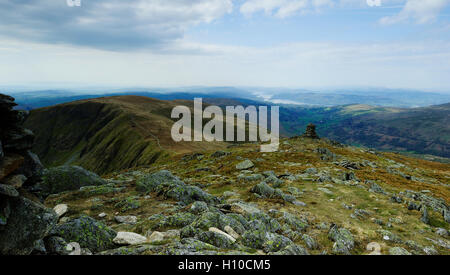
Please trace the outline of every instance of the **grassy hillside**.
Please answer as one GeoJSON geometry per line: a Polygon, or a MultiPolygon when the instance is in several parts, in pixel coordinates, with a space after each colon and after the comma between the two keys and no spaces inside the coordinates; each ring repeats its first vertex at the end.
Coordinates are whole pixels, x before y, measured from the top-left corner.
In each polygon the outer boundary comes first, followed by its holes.
{"type": "Polygon", "coordinates": [[[449,254],[450,243],[447,232],[450,228],[441,211],[448,211],[450,174],[449,165],[411,158],[392,153],[381,153],[359,148],[343,146],[326,140],[313,140],[305,138],[282,139],[281,151],[272,153],[261,153],[258,144],[243,144],[227,149],[227,154],[218,155],[212,151],[158,160],[152,167],[132,169],[113,173],[105,176],[108,182],[107,188],[100,187],[63,193],[49,197],[46,201],[47,206],[51,207],[64,202],[70,209],[66,216],[69,220],[85,215],[101,220],[114,230],[141,234],[145,240],[142,244],[125,246],[100,253],[109,255],[134,254],[206,255],[217,254],[253,254],[257,255],[276,254],[368,254],[374,252],[369,247],[374,245],[380,247],[379,254],[449,254]],[[235,241],[230,241],[219,234],[208,233],[212,226],[226,232],[226,226],[230,226],[237,233],[235,241]],[[135,217],[136,221],[131,224],[122,223],[116,219],[116,215],[135,217]],[[237,168],[244,160],[253,162],[246,171],[237,168]],[[175,186],[169,186],[173,179],[168,172],[176,175],[182,182],[175,186]],[[425,220],[423,212],[416,210],[419,205],[428,209],[425,220]],[[143,189],[146,183],[153,184],[154,188],[143,189]],[[340,233],[333,231],[337,225],[340,233]]]}
{"type": "Polygon", "coordinates": [[[226,144],[214,143],[175,143],[170,136],[170,131],[173,121],[170,117],[171,110],[174,106],[182,104],[188,106],[193,103],[179,101],[175,102],[158,100],[145,97],[133,96],[120,96],[77,101],[70,103],[39,109],[33,110],[25,123],[26,127],[32,129],[36,136],[36,143],[33,149],[41,158],[44,163],[49,166],[54,166],[66,164],[79,165],[96,172],[102,174],[127,168],[152,164],[158,159],[176,153],[185,153],[199,150],[224,148],[226,144]]]}

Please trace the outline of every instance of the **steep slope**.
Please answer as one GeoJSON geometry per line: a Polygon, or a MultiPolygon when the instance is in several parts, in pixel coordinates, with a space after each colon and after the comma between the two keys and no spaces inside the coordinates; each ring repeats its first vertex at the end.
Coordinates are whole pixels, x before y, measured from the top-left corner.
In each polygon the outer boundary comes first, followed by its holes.
{"type": "MultiPolygon", "coordinates": [[[[349,144],[359,144],[379,149],[411,152],[422,154],[431,154],[444,157],[450,157],[450,104],[435,106],[422,108],[404,109],[389,109],[382,112],[378,111],[374,108],[367,112],[343,120],[340,124],[330,128],[327,133],[327,137],[340,141],[344,141],[349,144]]],[[[354,110],[348,110],[352,113],[357,112],[354,110]]]]}
{"type": "Polygon", "coordinates": [[[322,107],[309,108],[301,107],[292,107],[284,109],[280,116],[281,123],[290,136],[300,134],[309,122],[316,124],[318,133],[322,136],[348,144],[362,145],[382,150],[391,150],[423,154],[431,154],[444,157],[450,157],[450,104],[411,109],[376,107],[358,104],[360,105],[352,105],[326,108],[322,107]]]}
{"type": "Polygon", "coordinates": [[[223,148],[227,145],[220,143],[175,143],[170,136],[170,130],[174,122],[170,117],[172,108],[180,104],[189,106],[193,103],[186,101],[165,101],[136,96],[118,96],[77,101],[45,108],[33,110],[24,125],[32,130],[36,135],[36,142],[33,148],[47,166],[53,166],[67,164],[78,165],[101,174],[133,167],[153,164],[157,160],[170,154],[223,148]]]}

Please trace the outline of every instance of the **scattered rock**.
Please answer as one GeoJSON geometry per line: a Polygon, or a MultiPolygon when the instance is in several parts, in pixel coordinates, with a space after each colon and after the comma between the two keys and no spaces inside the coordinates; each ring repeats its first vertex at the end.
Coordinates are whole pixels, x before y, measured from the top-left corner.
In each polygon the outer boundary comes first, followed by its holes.
{"type": "Polygon", "coordinates": [[[116,222],[120,223],[133,225],[137,223],[137,217],[135,216],[115,216],[114,218],[116,222]]]}
{"type": "Polygon", "coordinates": [[[40,186],[42,190],[41,194],[45,197],[51,194],[56,194],[65,191],[79,190],[82,186],[94,186],[103,185],[107,183],[96,174],[77,166],[61,166],[59,167],[55,167],[44,171],[43,176],[43,181],[40,186]]]}
{"type": "Polygon", "coordinates": [[[63,238],[56,236],[51,236],[45,240],[45,244],[46,250],[49,254],[58,255],[67,255],[71,252],[66,249],[67,243],[63,238]]]}
{"type": "Polygon", "coordinates": [[[224,232],[217,228],[213,227],[212,227],[208,229],[210,230],[209,231],[218,233],[223,235],[229,239],[234,243],[236,240],[237,239],[228,234],[224,232]]]}
{"type": "Polygon", "coordinates": [[[436,233],[436,234],[440,236],[445,237],[449,236],[449,232],[445,229],[441,228],[437,228],[436,233]]]}
{"type": "Polygon", "coordinates": [[[437,250],[432,246],[428,246],[430,247],[425,247],[423,250],[426,255],[437,255],[439,254],[437,250]]]}
{"type": "Polygon", "coordinates": [[[319,187],[318,190],[323,192],[329,195],[333,195],[334,193],[330,190],[326,188],[319,187]]]}
{"type": "Polygon", "coordinates": [[[426,206],[422,206],[421,209],[422,214],[421,217],[421,221],[426,224],[430,224],[430,222],[427,208],[426,206]]]}
{"type": "Polygon", "coordinates": [[[52,210],[47,208],[40,204],[22,197],[17,197],[8,199],[9,209],[12,214],[9,217],[6,224],[2,226],[0,237],[0,254],[17,255],[26,255],[31,253],[35,245],[35,241],[43,239],[56,223],[57,219],[56,213],[52,210]]]}
{"type": "Polygon", "coordinates": [[[113,240],[114,243],[120,245],[136,245],[145,243],[147,240],[147,238],[143,236],[136,233],[130,232],[118,232],[116,236],[113,240]]]}
{"type": "Polygon", "coordinates": [[[19,192],[12,186],[3,184],[0,184],[0,195],[3,195],[11,197],[17,197],[19,196],[19,192]]]}
{"type": "Polygon", "coordinates": [[[333,252],[337,254],[341,254],[350,255],[350,251],[354,248],[354,239],[352,235],[348,230],[344,228],[340,228],[336,225],[333,224],[330,229],[328,236],[329,239],[335,242],[333,246],[333,252]]]}
{"type": "Polygon", "coordinates": [[[392,255],[413,255],[410,252],[405,249],[401,247],[394,247],[389,249],[389,254],[392,255]]]}
{"type": "Polygon", "coordinates": [[[381,247],[379,243],[375,242],[371,242],[366,246],[366,250],[371,252],[368,254],[370,255],[381,255],[381,247]]]}
{"type": "Polygon", "coordinates": [[[83,247],[88,248],[90,251],[97,252],[109,249],[114,248],[113,240],[117,234],[116,232],[102,223],[90,217],[82,216],[82,217],[68,221],[68,222],[55,226],[49,235],[60,236],[67,242],[77,242],[83,247]]]}
{"type": "Polygon", "coordinates": [[[213,204],[218,202],[217,198],[207,193],[198,187],[194,186],[187,185],[178,178],[176,177],[170,172],[166,170],[163,170],[144,177],[140,179],[136,182],[136,189],[141,192],[154,192],[162,195],[168,198],[172,198],[185,204],[191,203],[195,201],[203,201],[209,204],[213,204]]]}
{"type": "Polygon", "coordinates": [[[241,236],[237,233],[236,232],[233,228],[227,225],[227,226],[224,227],[224,229],[229,235],[235,239],[239,239],[240,237],[241,236]]]}
{"type": "Polygon", "coordinates": [[[272,254],[276,255],[309,255],[308,250],[303,247],[299,245],[293,244],[294,245],[289,245],[278,251],[272,254]]]}
{"type": "Polygon", "coordinates": [[[69,209],[67,204],[59,204],[57,205],[53,208],[53,209],[57,215],[59,219],[61,217],[68,212],[68,208],[69,209]]]}
{"type": "Polygon", "coordinates": [[[302,238],[306,245],[309,249],[314,250],[318,249],[319,247],[316,241],[311,236],[304,234],[302,237],[302,238]]]}
{"type": "Polygon", "coordinates": [[[197,201],[193,203],[190,209],[190,213],[191,212],[194,214],[199,214],[208,211],[208,207],[206,203],[202,201],[197,201]]]}
{"type": "Polygon", "coordinates": [[[156,231],[154,231],[150,236],[148,240],[150,241],[148,242],[160,242],[164,240],[164,234],[160,232],[156,231]]]}
{"type": "Polygon", "coordinates": [[[13,175],[6,178],[3,181],[5,184],[13,187],[17,189],[21,188],[26,181],[27,181],[27,177],[21,174],[16,174],[18,175],[13,175]]]}
{"type": "Polygon", "coordinates": [[[374,182],[372,182],[369,189],[370,190],[376,193],[383,194],[387,193],[379,186],[379,185],[374,182]]]}
{"type": "Polygon", "coordinates": [[[231,249],[235,247],[235,241],[234,241],[227,236],[223,234],[217,232],[211,231],[207,231],[199,234],[198,239],[203,242],[210,244],[216,247],[228,249],[231,249]]]}
{"type": "Polygon", "coordinates": [[[236,169],[241,170],[246,170],[254,167],[254,163],[252,161],[248,160],[245,160],[241,162],[236,165],[236,169]]]}

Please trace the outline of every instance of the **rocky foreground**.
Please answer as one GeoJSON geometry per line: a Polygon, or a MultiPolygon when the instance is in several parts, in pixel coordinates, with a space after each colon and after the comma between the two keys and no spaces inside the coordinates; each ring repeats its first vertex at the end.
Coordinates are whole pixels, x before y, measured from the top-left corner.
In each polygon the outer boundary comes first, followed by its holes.
{"type": "MultiPolygon", "coordinates": [[[[306,136],[281,141],[281,151],[273,153],[258,152],[259,144],[235,145],[224,151],[180,155],[155,163],[152,167],[112,173],[102,178],[80,167],[66,166],[44,169],[19,136],[10,134],[14,139],[5,136],[2,127],[2,143],[0,171],[0,254],[121,255],[212,255],[216,254],[297,255],[320,254],[384,254],[401,255],[422,254],[427,255],[450,254],[449,228],[450,165],[409,158],[398,155],[345,146],[325,139],[320,139],[310,130],[306,136]],[[20,160],[13,163],[12,156],[20,160]]],[[[12,100],[4,97],[0,100],[2,109],[18,118],[20,112],[11,111],[12,100]]],[[[12,119],[10,132],[27,132],[18,126],[21,119],[12,119]]]]}

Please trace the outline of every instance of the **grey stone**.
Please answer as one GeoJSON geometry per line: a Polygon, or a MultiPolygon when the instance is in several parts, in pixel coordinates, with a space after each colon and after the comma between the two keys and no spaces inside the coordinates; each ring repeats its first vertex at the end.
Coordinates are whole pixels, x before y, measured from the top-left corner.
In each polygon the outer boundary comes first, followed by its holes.
{"type": "Polygon", "coordinates": [[[120,245],[136,245],[145,243],[147,240],[147,238],[143,236],[133,232],[118,232],[116,236],[113,240],[114,243],[120,245]]]}
{"type": "Polygon", "coordinates": [[[40,187],[42,190],[41,194],[45,197],[51,194],[55,194],[60,193],[66,191],[78,190],[84,186],[94,186],[103,185],[107,183],[96,174],[77,166],[61,166],[48,169],[43,174],[43,181],[40,187]]]}
{"type": "Polygon", "coordinates": [[[299,245],[293,244],[294,245],[289,245],[280,250],[280,251],[273,253],[273,255],[309,255],[308,250],[303,247],[299,245]]]}
{"type": "Polygon", "coordinates": [[[337,254],[341,254],[350,255],[351,250],[354,248],[354,239],[352,234],[348,230],[344,228],[340,228],[336,225],[332,225],[328,234],[328,238],[335,242],[333,246],[333,252],[337,254]]]}
{"type": "Polygon", "coordinates": [[[302,238],[306,245],[309,249],[314,250],[318,249],[319,247],[316,241],[311,236],[304,234],[302,237],[302,238]]]}
{"type": "Polygon", "coordinates": [[[389,249],[389,254],[392,255],[413,255],[410,252],[405,249],[401,247],[394,247],[389,249]]]}
{"type": "Polygon", "coordinates": [[[197,201],[193,203],[190,209],[190,213],[191,212],[194,214],[199,214],[208,211],[208,207],[206,203],[202,201],[197,201]]]}
{"type": "Polygon", "coordinates": [[[116,222],[125,224],[129,224],[133,225],[137,223],[137,217],[135,216],[115,216],[114,218],[116,222]]]}
{"type": "Polygon", "coordinates": [[[79,218],[74,219],[62,224],[57,225],[51,232],[51,235],[62,237],[66,242],[77,242],[83,247],[88,249],[93,252],[97,252],[114,248],[113,240],[117,234],[116,232],[102,223],[90,217],[83,216],[79,218]]]}
{"type": "Polygon", "coordinates": [[[8,216],[7,224],[2,226],[2,230],[0,236],[0,254],[18,254],[22,255],[31,253],[35,245],[35,241],[43,239],[57,222],[57,217],[53,210],[47,208],[40,204],[21,197],[7,199],[10,206],[10,212],[15,214],[8,216]]]}
{"type": "Polygon", "coordinates": [[[219,200],[215,197],[196,186],[191,186],[186,184],[176,177],[170,172],[166,170],[163,170],[146,176],[140,179],[136,183],[136,189],[141,192],[154,192],[158,194],[163,194],[165,197],[174,199],[181,202],[185,204],[191,203],[195,201],[204,201],[209,204],[213,204],[218,202],[219,200]]]}
{"type": "Polygon", "coordinates": [[[0,184],[0,194],[3,195],[11,197],[18,197],[19,195],[18,191],[12,186],[10,185],[0,184]]]}
{"type": "Polygon", "coordinates": [[[426,224],[430,224],[430,222],[427,208],[426,206],[422,206],[421,209],[422,214],[421,217],[421,221],[426,224]]]}
{"type": "Polygon", "coordinates": [[[252,161],[248,160],[245,160],[241,162],[236,165],[236,169],[240,170],[244,170],[249,169],[254,167],[254,163],[252,161]]]}

